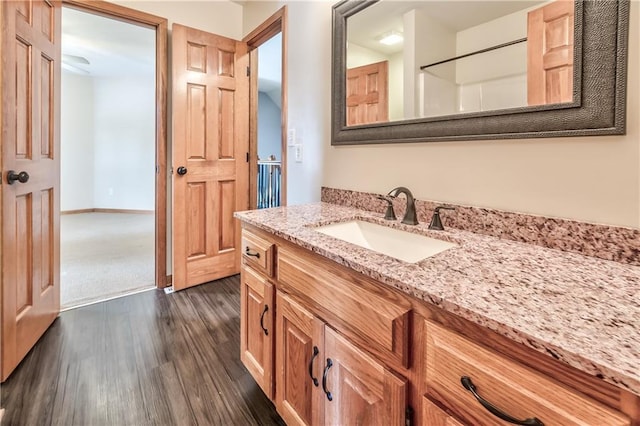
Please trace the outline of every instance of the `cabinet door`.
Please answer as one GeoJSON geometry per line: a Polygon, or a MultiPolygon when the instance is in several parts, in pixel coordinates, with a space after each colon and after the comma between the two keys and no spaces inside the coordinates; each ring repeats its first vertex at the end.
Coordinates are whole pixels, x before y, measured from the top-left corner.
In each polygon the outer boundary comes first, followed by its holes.
{"type": "Polygon", "coordinates": [[[278,293],[277,297],[276,336],[276,406],[281,416],[289,426],[298,425],[319,425],[323,423],[323,413],[321,409],[324,394],[320,390],[320,385],[323,363],[323,341],[324,325],[322,321],[315,317],[288,296],[278,293]]]}
{"type": "Polygon", "coordinates": [[[423,397],[422,401],[423,423],[429,426],[464,426],[460,422],[453,417],[449,415],[432,402],[426,397],[423,397]]]}
{"type": "Polygon", "coordinates": [[[407,386],[406,380],[399,377],[353,345],[330,328],[325,326],[325,345],[324,374],[320,384],[325,392],[325,423],[329,425],[396,425],[400,426],[405,424],[405,417],[407,386]]]}
{"type": "Polygon", "coordinates": [[[273,286],[265,279],[247,267],[243,267],[241,273],[241,360],[267,396],[271,399],[273,398],[273,323],[274,299],[273,286]]]}

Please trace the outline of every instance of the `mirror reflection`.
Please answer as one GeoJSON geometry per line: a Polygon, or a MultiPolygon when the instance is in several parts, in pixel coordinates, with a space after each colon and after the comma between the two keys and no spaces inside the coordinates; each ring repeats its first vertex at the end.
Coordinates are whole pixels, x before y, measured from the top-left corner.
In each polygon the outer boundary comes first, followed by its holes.
{"type": "Polygon", "coordinates": [[[402,1],[382,0],[347,18],[347,73],[346,84],[347,126],[391,121],[569,102],[573,101],[573,76],[574,2],[569,0],[539,1],[402,1]]]}

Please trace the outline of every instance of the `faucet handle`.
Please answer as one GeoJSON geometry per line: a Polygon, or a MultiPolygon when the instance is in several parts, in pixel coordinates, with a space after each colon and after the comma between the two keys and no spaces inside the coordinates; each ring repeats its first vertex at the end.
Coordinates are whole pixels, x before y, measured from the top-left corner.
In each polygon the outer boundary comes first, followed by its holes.
{"type": "Polygon", "coordinates": [[[392,199],[396,197],[393,197],[388,195],[386,196],[378,196],[375,198],[388,202],[387,207],[385,213],[385,217],[383,217],[387,220],[395,220],[397,219],[393,208],[392,199]]]}
{"type": "Polygon", "coordinates": [[[441,220],[440,215],[440,210],[455,210],[455,208],[454,207],[446,206],[437,206],[434,210],[434,212],[430,223],[428,228],[434,230],[444,230],[444,227],[441,220]]]}

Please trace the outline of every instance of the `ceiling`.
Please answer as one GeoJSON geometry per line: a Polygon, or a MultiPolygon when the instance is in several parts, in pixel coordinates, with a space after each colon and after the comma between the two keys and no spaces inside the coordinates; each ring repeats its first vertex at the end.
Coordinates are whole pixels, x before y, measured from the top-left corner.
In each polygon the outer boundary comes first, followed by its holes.
{"type": "Polygon", "coordinates": [[[155,29],[76,10],[68,7],[63,7],[62,14],[62,55],[63,69],[80,74],[105,77],[110,76],[136,76],[155,75],[155,29]]]}
{"type": "Polygon", "coordinates": [[[403,32],[403,14],[415,9],[422,11],[452,30],[459,31],[479,25],[497,18],[545,2],[538,0],[511,0],[497,1],[475,0],[457,1],[459,0],[437,1],[425,0],[419,1],[383,0],[348,18],[347,21],[348,41],[373,50],[389,55],[402,51],[402,43],[391,46],[382,45],[377,40],[381,34],[394,30],[403,32]]]}
{"type": "MultiPolygon", "coordinates": [[[[82,75],[101,77],[126,76],[153,76],[155,72],[155,29],[139,25],[127,23],[63,6],[62,15],[62,41],[63,69],[82,75]]],[[[259,47],[259,90],[264,92],[272,98],[276,104],[280,105],[281,69],[281,35],[278,34],[259,47]]]]}

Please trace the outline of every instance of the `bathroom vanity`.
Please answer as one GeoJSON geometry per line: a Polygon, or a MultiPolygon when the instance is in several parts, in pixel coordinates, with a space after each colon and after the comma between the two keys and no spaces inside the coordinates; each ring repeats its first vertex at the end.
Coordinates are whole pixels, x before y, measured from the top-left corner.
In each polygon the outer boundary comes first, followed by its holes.
{"type": "Polygon", "coordinates": [[[640,287],[640,267],[629,265],[453,229],[431,231],[423,224],[409,226],[383,219],[381,214],[325,203],[235,213],[243,225],[241,293],[241,359],[288,425],[405,425],[479,425],[519,423],[529,425],[640,425],[640,307],[636,298],[640,287]],[[446,249],[412,264],[320,232],[316,228],[357,220],[415,233],[447,243],[446,249]]]}

